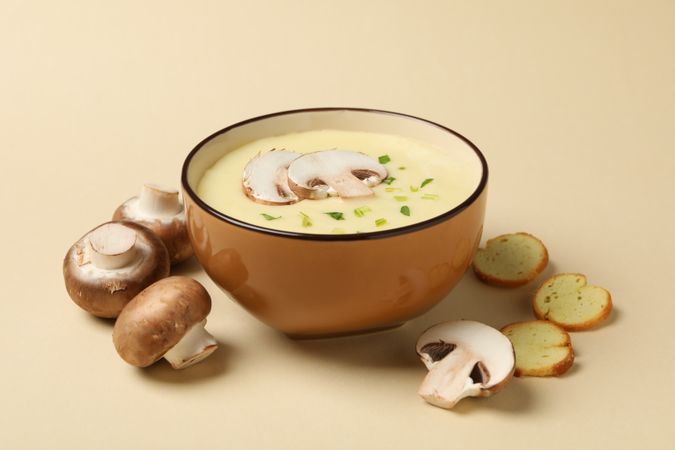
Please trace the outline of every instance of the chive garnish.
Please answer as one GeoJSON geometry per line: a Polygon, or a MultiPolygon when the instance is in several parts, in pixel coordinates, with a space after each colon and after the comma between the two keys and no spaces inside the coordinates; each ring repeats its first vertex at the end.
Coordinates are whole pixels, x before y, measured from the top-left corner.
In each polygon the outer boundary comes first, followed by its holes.
{"type": "Polygon", "coordinates": [[[434,180],[433,178],[427,178],[421,183],[420,188],[423,188],[434,180]]]}
{"type": "Polygon", "coordinates": [[[406,216],[410,216],[410,210],[408,206],[406,205],[405,205],[400,208],[400,213],[406,216]]]}
{"type": "Polygon", "coordinates": [[[310,217],[304,213],[303,212],[299,212],[302,217],[302,226],[305,227],[310,227],[312,226],[312,222],[310,217]]]}
{"type": "Polygon", "coordinates": [[[389,192],[395,192],[400,191],[403,189],[399,188],[388,187],[384,189],[386,190],[384,191],[389,192]]]}
{"type": "Polygon", "coordinates": [[[385,155],[380,156],[379,155],[378,160],[380,164],[385,164],[391,161],[390,156],[385,154],[385,155]]]}
{"type": "Polygon", "coordinates": [[[410,185],[410,191],[413,192],[417,192],[419,189],[420,188],[410,185]]]}
{"type": "Polygon", "coordinates": [[[408,197],[406,196],[394,196],[394,198],[396,201],[403,202],[408,200],[408,197]]]}
{"type": "Polygon", "coordinates": [[[376,219],[375,222],[376,227],[379,227],[387,223],[387,220],[383,218],[378,218],[380,219],[376,219]]]}
{"type": "Polygon", "coordinates": [[[425,194],[420,198],[427,200],[436,200],[440,197],[436,194],[425,194]]]}
{"type": "Polygon", "coordinates": [[[341,212],[326,212],[325,214],[329,215],[331,217],[336,220],[345,220],[344,218],[344,214],[341,212]]]}
{"type": "Polygon", "coordinates": [[[388,185],[390,185],[397,179],[394,177],[387,177],[381,182],[388,185]]]}
{"type": "Polygon", "coordinates": [[[361,206],[363,207],[356,208],[353,210],[354,214],[358,217],[363,217],[366,213],[371,211],[371,208],[367,206],[361,206]]]}
{"type": "Polygon", "coordinates": [[[400,170],[404,170],[407,168],[405,166],[401,166],[397,168],[400,170]]]}
{"type": "Polygon", "coordinates": [[[265,213],[261,213],[261,216],[267,220],[269,221],[279,219],[282,217],[280,216],[278,216],[276,217],[265,213]]]}

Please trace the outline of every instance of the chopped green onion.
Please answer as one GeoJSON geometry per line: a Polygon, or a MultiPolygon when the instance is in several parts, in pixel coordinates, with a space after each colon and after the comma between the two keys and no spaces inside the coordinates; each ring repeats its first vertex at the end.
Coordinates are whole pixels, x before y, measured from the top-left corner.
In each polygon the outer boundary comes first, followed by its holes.
{"type": "Polygon", "coordinates": [[[390,185],[397,179],[394,177],[387,177],[381,182],[388,185],[390,185]]]}
{"type": "Polygon", "coordinates": [[[331,217],[336,220],[345,220],[344,218],[344,214],[341,212],[326,212],[325,214],[329,215],[331,217]]]}
{"type": "Polygon", "coordinates": [[[380,164],[385,164],[391,161],[390,156],[385,154],[385,155],[380,156],[379,155],[378,160],[380,164]]]}
{"type": "Polygon", "coordinates": [[[410,216],[410,210],[408,206],[406,205],[405,205],[400,208],[400,213],[406,216],[410,216]]]}
{"type": "Polygon", "coordinates": [[[281,218],[281,216],[277,216],[277,217],[264,213],[261,213],[261,216],[265,218],[265,219],[269,221],[274,220],[281,218]]]}
{"type": "Polygon", "coordinates": [[[300,214],[302,217],[302,226],[305,227],[310,227],[312,226],[312,222],[309,216],[302,212],[300,212],[300,214]]]}
{"type": "Polygon", "coordinates": [[[405,166],[401,166],[397,168],[400,170],[404,170],[407,168],[405,166]]]}
{"type": "Polygon", "coordinates": [[[371,211],[371,208],[367,206],[361,206],[363,207],[355,208],[354,210],[354,214],[358,217],[363,217],[366,213],[371,211]]]}
{"type": "Polygon", "coordinates": [[[406,196],[394,196],[394,198],[396,201],[403,202],[408,200],[408,197],[406,196]]]}
{"type": "Polygon", "coordinates": [[[384,191],[389,192],[395,192],[403,190],[400,188],[396,188],[388,187],[384,189],[386,190],[384,191]]]}
{"type": "Polygon", "coordinates": [[[387,220],[383,218],[378,218],[380,219],[376,219],[375,222],[376,227],[379,227],[386,224],[387,222],[387,220]]]}
{"type": "Polygon", "coordinates": [[[427,178],[421,183],[420,188],[423,188],[434,180],[433,178],[427,178]]]}
{"type": "Polygon", "coordinates": [[[413,192],[417,192],[419,189],[420,188],[411,185],[410,187],[410,191],[413,192]]]}
{"type": "Polygon", "coordinates": [[[434,194],[425,194],[420,198],[427,200],[436,200],[440,197],[438,195],[434,194]]]}

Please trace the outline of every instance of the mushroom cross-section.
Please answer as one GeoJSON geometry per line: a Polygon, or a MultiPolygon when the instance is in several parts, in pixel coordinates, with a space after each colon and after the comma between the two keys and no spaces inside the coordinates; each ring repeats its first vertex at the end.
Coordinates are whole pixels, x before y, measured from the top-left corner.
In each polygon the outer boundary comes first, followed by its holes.
{"type": "Polygon", "coordinates": [[[334,149],[308,153],[294,160],[288,168],[288,180],[290,188],[301,198],[316,199],[326,198],[328,196],[339,196],[344,198],[370,196],[374,192],[369,188],[382,182],[387,176],[387,169],[372,157],[356,151],[334,149]]]}
{"type": "Polygon", "coordinates": [[[260,154],[248,162],[244,169],[242,184],[245,194],[252,200],[261,204],[276,205],[292,204],[300,199],[289,187],[287,176],[287,170],[292,161],[298,158],[302,154],[290,151],[273,149],[268,152],[260,154]]]}
{"type": "Polygon", "coordinates": [[[105,223],[87,233],[70,248],[64,259],[63,272],[66,288],[72,300],[84,310],[99,317],[110,318],[117,317],[123,308],[135,295],[154,282],[169,275],[170,268],[168,252],[161,240],[149,229],[136,223],[123,221],[105,223]]]}
{"type": "Polygon", "coordinates": [[[194,253],[188,236],[184,208],[180,201],[178,191],[174,189],[162,187],[155,184],[145,183],[142,188],[139,196],[130,198],[117,208],[113,215],[113,220],[126,220],[138,223],[152,230],[164,243],[169,253],[171,264],[176,264],[185,260],[194,253]]]}
{"type": "Polygon", "coordinates": [[[430,404],[443,408],[451,408],[462,398],[470,396],[488,396],[502,389],[512,377],[515,369],[515,359],[513,347],[509,339],[497,330],[487,325],[475,321],[461,320],[438,324],[424,332],[417,341],[416,351],[429,371],[418,392],[430,404]]]}
{"type": "Polygon", "coordinates": [[[181,276],[173,276],[161,280],[145,289],[134,298],[124,309],[117,319],[113,331],[113,342],[120,357],[130,364],[139,367],[147,367],[163,357],[176,369],[186,368],[208,357],[218,347],[215,339],[205,329],[206,318],[211,308],[211,299],[205,288],[198,282],[190,278],[181,276]]]}

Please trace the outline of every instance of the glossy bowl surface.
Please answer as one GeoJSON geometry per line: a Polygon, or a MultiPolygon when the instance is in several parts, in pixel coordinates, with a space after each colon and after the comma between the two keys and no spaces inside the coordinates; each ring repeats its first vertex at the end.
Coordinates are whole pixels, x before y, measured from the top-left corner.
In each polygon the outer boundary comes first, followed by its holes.
{"type": "Polygon", "coordinates": [[[189,235],[197,258],[209,276],[236,301],[264,323],[294,337],[329,336],[369,331],[396,326],[426,311],[446,296],[466,271],[480,241],[485,210],[488,172],[487,163],[478,148],[461,135],[440,125],[419,118],[392,112],[351,108],[315,108],[276,113],[237,123],[213,134],[197,145],[187,157],[183,166],[182,183],[189,235]],[[450,140],[463,140],[468,152],[474,152],[481,170],[479,183],[471,196],[458,206],[437,217],[405,227],[368,233],[337,235],[318,235],[275,230],[243,222],[213,209],[196,195],[196,187],[204,172],[227,152],[253,140],[281,134],[327,128],[398,134],[442,146],[450,140]]]}

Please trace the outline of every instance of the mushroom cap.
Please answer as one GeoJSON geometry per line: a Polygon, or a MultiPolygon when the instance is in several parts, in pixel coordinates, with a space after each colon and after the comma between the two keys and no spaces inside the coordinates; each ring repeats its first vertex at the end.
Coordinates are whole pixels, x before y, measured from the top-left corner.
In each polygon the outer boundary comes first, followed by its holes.
{"type": "Polygon", "coordinates": [[[387,169],[375,159],[361,152],[346,150],[333,149],[314,152],[305,154],[294,160],[288,167],[288,183],[290,187],[299,197],[304,198],[318,199],[336,195],[344,198],[368,196],[374,193],[369,188],[382,182],[387,176],[387,169]]]}
{"type": "Polygon", "coordinates": [[[292,161],[303,154],[283,149],[273,149],[267,152],[259,154],[248,162],[244,169],[242,180],[242,186],[247,197],[258,203],[269,205],[282,205],[291,204],[299,201],[298,196],[290,189],[287,177],[287,170],[292,161]]]}
{"type": "Polygon", "coordinates": [[[488,378],[485,382],[481,383],[481,390],[486,392],[485,394],[493,393],[501,389],[511,378],[515,369],[515,356],[513,346],[507,337],[499,331],[489,326],[479,322],[468,320],[457,320],[436,325],[428,329],[419,337],[415,350],[429,370],[458,346],[474,354],[487,372],[488,378]]]}
{"type": "Polygon", "coordinates": [[[211,308],[211,299],[205,288],[197,281],[185,276],[172,276],[158,281],[141,292],[127,305],[117,319],[113,331],[113,341],[118,354],[128,363],[138,367],[145,367],[155,362],[180,341],[190,328],[206,318],[211,308]]]}
{"type": "Polygon", "coordinates": [[[171,265],[177,264],[189,258],[193,253],[193,249],[188,235],[185,214],[183,208],[175,215],[167,217],[154,217],[142,214],[139,207],[139,197],[135,196],[126,201],[116,209],[111,220],[116,221],[124,220],[134,222],[150,229],[162,240],[168,251],[171,265]]]}
{"type": "Polygon", "coordinates": [[[109,318],[117,317],[126,304],[142,290],[156,281],[169,275],[170,268],[168,252],[161,240],[151,231],[144,226],[131,222],[124,221],[120,222],[107,222],[89,231],[70,248],[63,261],[63,274],[67,291],[73,301],[84,310],[98,317],[109,318]],[[99,269],[92,264],[89,237],[96,230],[110,224],[118,224],[133,230],[136,234],[137,258],[128,266],[111,270],[99,269]]]}

